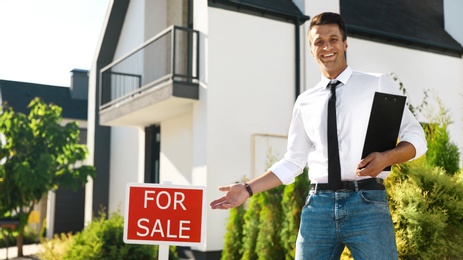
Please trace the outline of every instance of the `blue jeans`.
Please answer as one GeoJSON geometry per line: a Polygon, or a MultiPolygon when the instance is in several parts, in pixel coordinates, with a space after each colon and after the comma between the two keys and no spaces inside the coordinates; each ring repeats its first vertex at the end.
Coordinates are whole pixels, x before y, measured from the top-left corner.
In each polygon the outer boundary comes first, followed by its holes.
{"type": "Polygon", "coordinates": [[[318,191],[309,195],[302,211],[300,228],[296,244],[296,260],[318,259],[322,260],[339,259],[344,247],[347,246],[355,260],[371,259],[380,260],[397,260],[398,256],[393,225],[389,209],[385,190],[361,190],[357,191],[344,191],[340,192],[324,191],[318,191]]]}

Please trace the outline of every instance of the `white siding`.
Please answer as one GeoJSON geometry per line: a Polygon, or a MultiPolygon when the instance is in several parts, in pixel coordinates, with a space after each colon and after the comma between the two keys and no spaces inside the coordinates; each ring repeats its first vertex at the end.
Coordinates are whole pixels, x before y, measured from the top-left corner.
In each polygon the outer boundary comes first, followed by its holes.
{"type": "Polygon", "coordinates": [[[125,198],[126,184],[130,182],[135,182],[144,183],[144,132],[141,128],[123,127],[111,127],[111,147],[109,188],[109,205],[108,212],[112,212],[119,211],[123,214],[125,207],[125,198]]]}
{"type": "Polygon", "coordinates": [[[192,150],[193,152],[192,143],[192,113],[187,113],[182,115],[162,122],[161,127],[161,144],[160,167],[160,182],[169,181],[177,185],[192,185],[192,150]]]}
{"type": "Polygon", "coordinates": [[[145,41],[144,28],[144,16],[145,12],[144,10],[145,6],[144,4],[145,0],[139,0],[135,1],[131,1],[129,5],[122,29],[120,37],[118,43],[115,55],[114,60],[124,56],[139,46],[145,41]]]}
{"type": "MultiPolygon", "coordinates": [[[[208,75],[207,94],[207,149],[208,201],[223,195],[215,188],[221,185],[242,181],[244,177],[252,178],[252,135],[258,133],[286,135],[288,129],[293,103],[295,99],[295,29],[294,24],[280,22],[264,18],[209,7],[209,33],[206,37],[208,41],[207,58],[208,75]]],[[[208,215],[207,250],[220,250],[223,246],[223,237],[225,233],[225,222],[228,216],[228,211],[212,211],[208,215]]]]}

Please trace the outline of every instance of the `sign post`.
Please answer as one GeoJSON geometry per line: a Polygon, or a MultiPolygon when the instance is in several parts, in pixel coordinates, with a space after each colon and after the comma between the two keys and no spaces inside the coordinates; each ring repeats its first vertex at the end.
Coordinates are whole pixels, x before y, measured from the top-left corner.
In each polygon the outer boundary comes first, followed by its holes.
{"type": "Polygon", "coordinates": [[[198,246],[204,244],[205,216],[205,187],[199,186],[185,186],[165,184],[128,183],[126,189],[126,201],[124,225],[124,242],[130,244],[150,244],[159,245],[159,259],[168,259],[168,245],[189,246],[198,246]]]}

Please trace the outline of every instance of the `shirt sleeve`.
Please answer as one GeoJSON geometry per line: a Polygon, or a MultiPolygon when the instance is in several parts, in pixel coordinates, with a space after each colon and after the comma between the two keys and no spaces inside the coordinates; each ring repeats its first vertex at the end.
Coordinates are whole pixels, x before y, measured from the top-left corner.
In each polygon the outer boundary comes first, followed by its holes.
{"type": "MultiPolygon", "coordinates": [[[[399,137],[400,141],[410,142],[414,147],[416,151],[415,157],[412,159],[415,159],[425,154],[427,150],[427,143],[425,135],[423,128],[406,104],[399,132],[399,137]]],[[[384,74],[381,78],[380,87],[382,91],[398,95],[403,95],[397,87],[389,77],[384,74]]]]}
{"type": "Polygon", "coordinates": [[[301,174],[307,163],[308,158],[308,154],[311,150],[312,144],[309,139],[305,129],[300,111],[300,102],[297,100],[293,109],[293,114],[288,133],[288,137],[287,150],[283,158],[279,161],[272,165],[269,169],[271,171],[278,177],[283,184],[290,184],[295,181],[295,177],[301,174]]]}

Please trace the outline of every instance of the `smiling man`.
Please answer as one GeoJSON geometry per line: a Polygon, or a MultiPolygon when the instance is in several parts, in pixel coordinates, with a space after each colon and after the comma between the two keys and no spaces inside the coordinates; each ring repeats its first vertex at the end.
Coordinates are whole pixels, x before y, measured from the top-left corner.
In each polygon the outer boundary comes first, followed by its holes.
{"type": "Polygon", "coordinates": [[[391,150],[380,152],[373,152],[362,159],[362,154],[370,113],[375,92],[380,92],[399,95],[400,91],[386,75],[365,73],[352,70],[347,64],[345,53],[348,47],[345,23],[343,17],[335,13],[323,13],[316,16],[311,20],[308,36],[312,55],[319,65],[321,72],[321,81],[314,87],[301,94],[294,105],[292,120],[289,128],[287,151],[282,159],[273,165],[262,175],[244,184],[234,184],[218,188],[227,194],[210,203],[212,209],[227,209],[241,205],[252,195],[275,187],[282,184],[290,184],[308,165],[311,185],[302,213],[296,248],[296,259],[338,259],[346,245],[355,259],[382,259],[389,260],[398,258],[393,225],[390,214],[383,181],[391,172],[384,169],[388,166],[417,158],[426,152],[427,146],[423,130],[411,112],[405,107],[399,132],[400,143],[391,150]]]}

